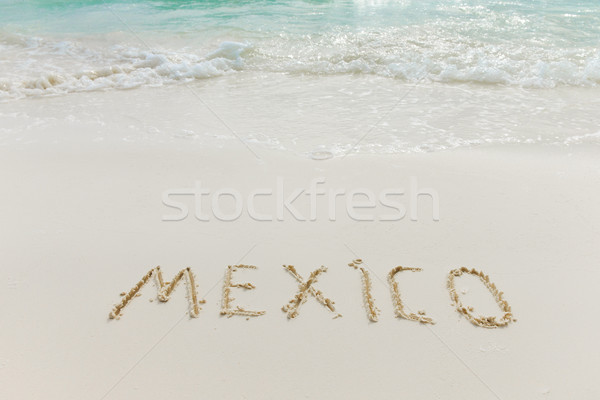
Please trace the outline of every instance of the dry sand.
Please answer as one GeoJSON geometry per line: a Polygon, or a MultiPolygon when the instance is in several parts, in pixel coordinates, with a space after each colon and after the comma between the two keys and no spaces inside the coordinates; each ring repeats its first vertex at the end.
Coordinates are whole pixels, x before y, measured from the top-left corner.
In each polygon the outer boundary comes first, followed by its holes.
{"type": "MultiPolygon", "coordinates": [[[[0,212],[0,344],[0,397],[8,399],[352,399],[596,399],[599,393],[595,383],[600,369],[598,281],[600,164],[594,148],[517,147],[485,148],[425,154],[385,156],[360,155],[316,161],[258,148],[259,161],[240,144],[203,150],[181,143],[156,146],[110,142],[68,144],[78,128],[65,126],[52,132],[58,139],[0,146],[0,180],[3,190],[0,212]],[[334,223],[321,208],[315,222],[299,222],[288,216],[284,221],[258,222],[244,214],[238,221],[161,221],[163,216],[174,212],[160,202],[164,190],[191,186],[199,179],[208,188],[233,187],[245,194],[258,187],[275,188],[277,177],[284,177],[287,185],[307,188],[312,179],[326,176],[326,188],[408,188],[411,175],[418,178],[419,186],[436,188],[440,199],[440,221],[432,221],[430,200],[419,199],[420,221],[356,222],[341,213],[334,223]],[[498,330],[476,327],[456,311],[445,284],[450,270],[464,266],[484,271],[503,293],[518,321],[498,330]],[[176,288],[168,302],[148,301],[157,297],[156,287],[147,284],[129,304],[118,321],[107,318],[111,309],[149,270],[160,264],[166,282],[187,266],[194,270],[199,298],[207,300],[197,318],[190,318],[184,284],[176,288]],[[334,314],[309,295],[296,318],[289,320],[281,309],[299,290],[297,281],[282,267],[291,263],[305,279],[321,265],[328,267],[314,286],[336,303],[334,314]],[[251,282],[256,289],[231,288],[235,305],[267,313],[254,318],[221,316],[223,281],[227,265],[252,264],[259,268],[235,271],[235,283],[251,282]],[[397,265],[423,269],[416,273],[400,273],[395,276],[407,312],[425,310],[435,325],[396,318],[386,276],[397,265]],[[380,313],[375,323],[365,314],[362,278],[347,263],[361,257],[372,278],[371,294],[380,313]]],[[[455,279],[461,301],[484,315],[503,315],[490,294],[476,277],[465,275],[455,279]]],[[[263,201],[261,211],[269,211],[269,201],[263,201]]],[[[305,200],[297,209],[307,213],[305,200]]]]}

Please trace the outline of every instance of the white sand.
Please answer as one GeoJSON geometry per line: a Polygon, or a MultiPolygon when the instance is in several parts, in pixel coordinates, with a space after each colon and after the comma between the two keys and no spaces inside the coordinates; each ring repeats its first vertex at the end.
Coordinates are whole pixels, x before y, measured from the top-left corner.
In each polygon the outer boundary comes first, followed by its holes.
{"type": "MultiPolygon", "coordinates": [[[[0,179],[4,192],[0,214],[0,316],[0,397],[8,399],[322,399],[399,398],[422,399],[595,399],[599,394],[595,381],[600,370],[598,281],[600,165],[594,148],[515,147],[487,148],[415,155],[357,156],[318,162],[256,147],[260,161],[239,144],[201,150],[183,140],[160,145],[114,141],[93,141],[91,129],[59,119],[51,129],[31,127],[32,144],[6,142],[0,149],[0,179]],[[163,215],[173,213],[160,202],[165,189],[192,186],[198,179],[209,188],[233,187],[245,194],[258,187],[275,188],[278,175],[306,189],[313,178],[327,177],[325,188],[369,188],[376,192],[387,187],[409,187],[409,177],[416,176],[421,187],[434,187],[440,195],[440,221],[433,222],[427,197],[420,201],[420,221],[356,222],[341,214],[337,221],[329,222],[325,211],[314,221],[255,222],[246,215],[234,222],[160,221],[163,215]],[[483,269],[504,293],[519,321],[497,331],[475,327],[453,309],[445,284],[448,271],[461,266],[483,269]],[[168,303],[157,302],[154,286],[147,286],[117,321],[107,319],[112,306],[151,268],[160,264],[168,280],[183,267],[193,267],[201,296],[207,300],[197,320],[188,318],[184,286],[178,288],[168,303]],[[281,264],[293,264],[304,277],[323,264],[329,268],[315,286],[335,301],[342,318],[332,319],[333,314],[310,298],[291,322],[280,308],[292,298],[298,286],[281,264]],[[259,270],[235,272],[235,282],[252,282],[257,288],[246,293],[234,288],[235,301],[250,310],[267,310],[262,318],[220,317],[221,283],[227,264],[255,264],[259,270]],[[396,265],[419,267],[424,271],[397,275],[405,304],[415,311],[423,309],[437,322],[433,327],[395,318],[385,275],[396,265]],[[378,323],[369,323],[363,305],[359,272],[346,265],[358,255],[372,271],[375,304],[382,310],[378,323]]],[[[462,299],[484,314],[501,314],[478,282],[466,276],[457,281],[457,289],[467,291],[462,299]]],[[[28,104],[31,115],[43,114],[51,100],[28,104]]],[[[98,127],[104,137],[123,133],[98,127]]],[[[132,104],[121,104],[125,115],[136,107],[132,104]]],[[[261,211],[269,210],[269,201],[263,201],[261,211]]]]}

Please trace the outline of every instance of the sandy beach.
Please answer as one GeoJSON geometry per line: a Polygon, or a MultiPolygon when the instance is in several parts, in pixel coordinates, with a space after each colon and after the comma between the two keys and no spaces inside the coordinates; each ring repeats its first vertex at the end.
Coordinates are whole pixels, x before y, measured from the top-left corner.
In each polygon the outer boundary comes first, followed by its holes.
{"type": "Polygon", "coordinates": [[[597,288],[600,277],[600,157],[600,6],[592,0],[515,0],[407,1],[403,0],[245,1],[87,0],[83,2],[27,0],[0,2],[0,399],[55,400],[240,400],[361,399],[596,400],[600,397],[600,357],[597,288]]]}
{"type": "MultiPolygon", "coordinates": [[[[0,308],[8,327],[2,330],[1,388],[7,397],[79,399],[216,398],[394,398],[565,399],[592,399],[598,391],[592,386],[600,354],[594,339],[598,330],[596,291],[600,211],[596,208],[600,174],[595,148],[588,145],[554,146],[491,146],[426,154],[352,155],[319,161],[254,145],[252,154],[242,143],[198,152],[195,144],[185,137],[158,145],[114,140],[133,128],[105,129],[89,137],[80,122],[66,118],[79,104],[73,101],[50,129],[30,127],[31,143],[3,143],[0,173],[5,195],[0,213],[2,253],[0,308]],[[286,197],[295,187],[307,189],[316,178],[325,178],[322,190],[365,188],[377,193],[387,188],[405,188],[406,217],[397,221],[356,221],[347,215],[342,201],[334,222],[329,220],[326,195],[318,198],[316,221],[297,221],[286,209],[283,221],[255,221],[245,210],[237,221],[219,221],[206,209],[210,221],[199,221],[192,213],[182,221],[162,221],[178,211],[162,204],[165,190],[193,187],[199,181],[213,192],[220,188],[235,188],[245,197],[255,188],[277,189],[277,179],[283,179],[286,197]],[[449,270],[463,266],[483,270],[505,295],[517,320],[506,328],[491,330],[474,326],[454,309],[445,284],[449,270]],[[159,303],[152,283],[124,311],[120,321],[107,319],[113,306],[144,274],[159,264],[168,280],[186,266],[195,272],[200,297],[206,299],[198,318],[190,319],[184,286],[177,288],[169,302],[159,303]],[[281,309],[295,294],[299,286],[283,267],[292,263],[304,277],[322,265],[329,267],[315,286],[335,302],[340,319],[310,297],[295,320],[288,320],[281,309]],[[234,289],[235,303],[267,314],[253,318],[219,316],[225,267],[236,264],[254,264],[258,270],[236,272],[235,281],[254,283],[256,290],[234,289]],[[437,324],[429,326],[395,317],[386,276],[397,265],[423,268],[421,272],[396,276],[407,308],[425,311],[437,324]],[[365,313],[359,273],[346,265],[361,257],[371,273],[375,303],[381,311],[378,323],[369,322],[365,313]],[[411,221],[410,178],[417,179],[419,189],[433,188],[439,197],[439,221],[434,221],[431,195],[417,198],[418,221],[411,221]],[[95,142],[96,134],[110,139],[95,142]]],[[[500,311],[480,282],[467,276],[456,282],[461,298],[484,315],[500,315],[500,311]]],[[[43,116],[57,99],[40,99],[28,103],[29,117],[43,116]]],[[[256,200],[257,211],[276,216],[276,196],[256,200]]],[[[310,199],[302,195],[293,206],[309,219],[310,199]]],[[[394,211],[380,206],[356,212],[378,216],[394,211]]],[[[118,104],[123,115],[136,113],[136,103],[118,104]]],[[[92,111],[101,116],[116,105],[108,102],[92,111]]],[[[221,202],[223,214],[235,212],[229,198],[221,202]]],[[[178,200],[194,210],[193,197],[179,196],[178,200]]]]}

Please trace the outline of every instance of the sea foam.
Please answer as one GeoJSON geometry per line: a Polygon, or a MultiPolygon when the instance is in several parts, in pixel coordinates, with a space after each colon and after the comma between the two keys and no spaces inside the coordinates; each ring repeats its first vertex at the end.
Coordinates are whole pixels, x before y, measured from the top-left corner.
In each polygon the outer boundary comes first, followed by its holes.
{"type": "Polygon", "coordinates": [[[15,43],[1,43],[6,53],[13,53],[12,65],[3,67],[4,74],[0,80],[0,98],[18,98],[30,96],[65,94],[71,92],[76,92],[113,89],[130,89],[146,85],[153,86],[197,79],[203,79],[220,76],[243,68],[244,61],[242,55],[250,45],[241,43],[225,42],[215,50],[204,56],[184,52],[158,51],[118,45],[102,49],[91,49],[79,42],[53,42],[36,38],[29,40],[23,39],[15,43]],[[15,51],[14,47],[22,48],[22,52],[15,51]]]}
{"type": "Polygon", "coordinates": [[[193,39],[153,48],[142,43],[134,44],[114,43],[110,40],[92,40],[88,37],[65,40],[0,33],[0,51],[4,56],[0,64],[0,99],[111,89],[130,89],[142,86],[155,86],[218,77],[232,73],[257,72],[324,76],[341,74],[378,76],[409,82],[469,83],[544,88],[563,86],[596,86],[600,81],[600,52],[594,47],[567,48],[508,42],[496,44],[454,36],[445,36],[444,32],[411,31],[404,28],[391,28],[384,30],[360,32],[338,31],[315,35],[265,35],[252,41],[208,40],[193,39]]]}

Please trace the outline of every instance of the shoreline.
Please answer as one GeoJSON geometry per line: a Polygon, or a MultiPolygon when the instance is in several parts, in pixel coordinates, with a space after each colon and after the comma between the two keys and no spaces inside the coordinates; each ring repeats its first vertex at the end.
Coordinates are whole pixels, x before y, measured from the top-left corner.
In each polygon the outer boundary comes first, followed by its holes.
{"type": "Polygon", "coordinates": [[[258,151],[282,150],[285,154],[310,157],[314,153],[328,152],[334,157],[342,156],[355,146],[354,154],[398,154],[427,153],[492,145],[537,144],[566,147],[570,144],[588,144],[595,147],[600,144],[600,118],[595,111],[600,105],[599,88],[581,88],[529,89],[510,87],[489,87],[481,85],[409,84],[376,77],[333,76],[317,77],[274,74],[242,74],[155,88],[143,87],[127,91],[119,90],[78,93],[55,97],[31,98],[4,103],[0,116],[0,146],[40,143],[49,145],[60,142],[68,146],[111,146],[115,148],[132,144],[152,148],[169,147],[199,151],[244,146],[241,141],[258,151]]]}
{"type": "Polygon", "coordinates": [[[39,1],[0,4],[0,252],[0,399],[94,400],[205,399],[239,400],[368,399],[597,400],[600,351],[598,285],[600,281],[600,157],[600,7],[592,2],[468,1],[457,3],[389,1],[115,1],[57,2],[39,1]]]}
{"type": "MultiPolygon", "coordinates": [[[[594,300],[598,271],[600,171],[595,134],[599,123],[590,111],[598,106],[597,89],[534,90],[435,85],[389,87],[360,77],[289,77],[266,80],[248,74],[195,82],[192,87],[240,137],[240,141],[183,86],[88,93],[4,103],[0,116],[0,180],[5,187],[0,222],[11,229],[0,230],[0,282],[6,282],[0,297],[0,308],[11,327],[2,334],[12,346],[0,355],[0,385],[9,397],[74,398],[102,397],[137,399],[158,398],[196,399],[201,393],[220,398],[396,398],[401,395],[417,398],[539,399],[588,398],[595,373],[596,341],[598,302],[594,300]],[[448,271],[463,267],[484,271],[503,293],[518,321],[500,330],[475,326],[456,311],[446,287],[448,271]],[[198,298],[207,300],[195,319],[189,319],[184,287],[175,288],[168,302],[160,302],[153,287],[143,287],[120,321],[108,321],[107,314],[145,273],[159,264],[168,280],[187,266],[194,270],[198,298]],[[292,321],[280,309],[298,292],[298,285],[281,266],[293,264],[303,278],[322,265],[328,269],[314,286],[335,303],[337,317],[310,296],[292,321]],[[257,290],[232,289],[235,305],[267,313],[255,318],[220,316],[225,267],[238,264],[258,266],[256,271],[235,272],[235,283],[253,282],[257,290]],[[396,317],[386,274],[399,265],[423,270],[395,277],[407,314],[435,320],[434,326],[396,317]],[[347,265],[359,257],[370,270],[372,305],[382,311],[376,324],[366,317],[361,276],[347,265]],[[539,131],[543,141],[568,143],[574,136],[591,135],[580,144],[473,144],[473,138],[534,138],[539,131]],[[416,146],[411,137],[431,146],[428,151],[370,155],[388,145],[416,146]],[[435,152],[435,136],[421,135],[430,131],[443,138],[439,129],[458,139],[459,148],[435,152]],[[180,221],[165,221],[180,211],[165,204],[165,193],[189,211],[180,221]],[[241,215],[228,222],[221,217],[237,213],[238,205],[226,192],[240,193],[241,215]],[[346,157],[340,156],[367,132],[364,145],[346,157]],[[299,198],[290,203],[304,220],[297,219],[284,202],[300,190],[299,198]],[[406,100],[384,117],[392,104],[406,94],[406,100]],[[309,157],[329,152],[335,157],[318,161],[309,157]],[[196,190],[210,191],[202,198],[195,197],[196,190]],[[384,115],[378,130],[368,131],[384,115]]],[[[460,301],[485,317],[503,315],[487,289],[472,276],[455,281],[460,301]]]]}

